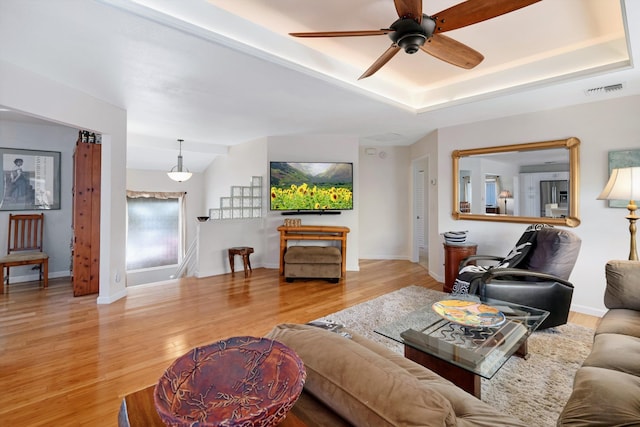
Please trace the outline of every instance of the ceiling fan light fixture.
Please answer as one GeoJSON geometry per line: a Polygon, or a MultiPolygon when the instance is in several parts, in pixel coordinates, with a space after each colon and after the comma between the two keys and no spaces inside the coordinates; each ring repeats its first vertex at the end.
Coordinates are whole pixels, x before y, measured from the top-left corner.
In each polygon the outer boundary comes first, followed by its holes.
{"type": "Polygon", "coordinates": [[[389,38],[400,47],[408,54],[413,54],[420,50],[429,37],[431,37],[435,28],[435,22],[427,15],[423,14],[423,18],[420,23],[413,19],[407,18],[401,18],[394,22],[390,27],[394,31],[388,34],[389,38]]]}
{"type": "Polygon", "coordinates": [[[399,18],[387,28],[374,30],[324,31],[318,32],[288,33],[295,37],[353,37],[387,35],[393,42],[391,46],[377,58],[359,79],[370,77],[386,64],[402,49],[408,54],[413,54],[420,50],[452,65],[467,69],[473,68],[485,59],[483,55],[468,46],[440,33],[462,28],[500,16],[528,6],[542,0],[486,0],[464,1],[430,16],[422,12],[422,0],[393,0],[397,14],[399,18]]]}
{"type": "Polygon", "coordinates": [[[183,170],[183,158],[181,152],[181,147],[183,140],[178,138],[179,146],[179,152],[178,161],[177,165],[172,168],[167,174],[169,178],[177,182],[182,182],[186,181],[191,178],[192,174],[185,167],[183,170]]]}
{"type": "Polygon", "coordinates": [[[420,24],[423,30],[427,37],[428,38],[430,38],[433,34],[436,28],[436,22],[434,18],[425,14],[423,14],[423,18],[420,24]]]}
{"type": "Polygon", "coordinates": [[[396,43],[408,54],[413,54],[420,50],[420,47],[423,46],[427,39],[426,35],[419,33],[409,34],[404,35],[398,39],[396,43]]]}

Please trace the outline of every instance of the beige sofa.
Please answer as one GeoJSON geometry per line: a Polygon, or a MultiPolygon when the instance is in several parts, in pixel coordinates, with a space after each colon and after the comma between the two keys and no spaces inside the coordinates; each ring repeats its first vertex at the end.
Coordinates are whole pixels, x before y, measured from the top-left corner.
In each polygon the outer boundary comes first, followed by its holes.
{"type": "Polygon", "coordinates": [[[267,336],[283,343],[297,352],[305,363],[307,375],[304,391],[292,411],[309,426],[421,426],[525,426],[519,420],[499,412],[436,374],[377,343],[352,332],[350,338],[312,326],[293,324],[283,324],[275,327],[267,336]]]}
{"type": "Polygon", "coordinates": [[[607,285],[604,300],[606,306],[609,310],[602,319],[596,330],[592,351],[575,375],[573,391],[558,420],[558,426],[640,426],[640,261],[609,261],[605,267],[607,285]]]}

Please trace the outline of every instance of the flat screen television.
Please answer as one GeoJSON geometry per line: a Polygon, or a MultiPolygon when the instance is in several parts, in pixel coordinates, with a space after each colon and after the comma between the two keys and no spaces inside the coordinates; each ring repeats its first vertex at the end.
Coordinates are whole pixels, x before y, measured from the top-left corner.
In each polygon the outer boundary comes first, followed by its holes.
{"type": "Polygon", "coordinates": [[[274,211],[317,211],[321,212],[327,211],[353,210],[353,164],[345,162],[270,162],[270,209],[274,211]]]}

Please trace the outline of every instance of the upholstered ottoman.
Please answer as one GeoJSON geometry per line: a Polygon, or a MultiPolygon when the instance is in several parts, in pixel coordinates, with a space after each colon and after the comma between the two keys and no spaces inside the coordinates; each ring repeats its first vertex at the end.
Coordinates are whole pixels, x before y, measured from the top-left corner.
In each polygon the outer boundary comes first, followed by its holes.
{"type": "Polygon", "coordinates": [[[341,276],[341,265],[342,259],[340,249],[336,247],[328,246],[292,246],[287,249],[284,256],[285,265],[284,268],[284,275],[287,282],[291,282],[295,278],[324,278],[328,279],[333,283],[337,283],[341,276]]]}

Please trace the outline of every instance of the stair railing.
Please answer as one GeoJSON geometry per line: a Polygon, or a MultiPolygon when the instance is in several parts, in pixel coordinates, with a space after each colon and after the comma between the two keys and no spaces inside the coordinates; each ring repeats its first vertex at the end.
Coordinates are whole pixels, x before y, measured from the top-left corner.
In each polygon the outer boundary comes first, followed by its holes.
{"type": "Polygon", "coordinates": [[[171,277],[172,279],[184,277],[189,275],[188,273],[193,274],[195,269],[195,264],[197,260],[198,237],[196,237],[189,247],[182,261],[179,265],[175,273],[171,277]]]}

